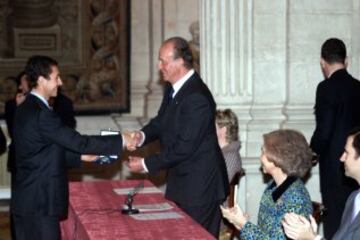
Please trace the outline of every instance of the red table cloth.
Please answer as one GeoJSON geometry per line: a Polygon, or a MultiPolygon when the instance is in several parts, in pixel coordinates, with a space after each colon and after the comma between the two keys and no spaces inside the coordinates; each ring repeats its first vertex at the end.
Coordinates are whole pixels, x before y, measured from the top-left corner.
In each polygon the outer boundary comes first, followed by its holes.
{"type": "MultiPolygon", "coordinates": [[[[168,202],[174,208],[155,213],[175,212],[183,216],[177,219],[147,220],[137,220],[127,215],[122,215],[121,210],[125,201],[126,195],[119,195],[114,192],[113,188],[132,188],[139,184],[141,180],[126,180],[122,181],[79,182],[78,182],[70,182],[70,200],[68,216],[67,220],[61,222],[62,239],[81,240],[92,240],[137,239],[155,240],[162,239],[195,239],[199,240],[214,239],[210,234],[181,210],[172,202],[165,199],[162,193],[151,193],[139,192],[134,198],[133,205],[152,204],[168,202]]],[[[146,180],[144,183],[145,187],[153,187],[152,183],[146,180]]]]}

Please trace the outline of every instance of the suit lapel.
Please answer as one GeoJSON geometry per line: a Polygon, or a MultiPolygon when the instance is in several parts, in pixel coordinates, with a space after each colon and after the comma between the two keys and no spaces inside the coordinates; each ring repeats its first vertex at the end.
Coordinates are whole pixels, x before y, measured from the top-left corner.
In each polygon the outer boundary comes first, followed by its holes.
{"type": "Polygon", "coordinates": [[[184,84],[179,90],[171,101],[168,100],[168,96],[170,92],[171,86],[167,84],[164,94],[162,108],[162,121],[163,127],[173,125],[173,119],[176,119],[177,109],[177,107],[182,100],[188,96],[191,92],[192,91],[196,90],[200,79],[196,72],[184,83],[184,84]]]}
{"type": "Polygon", "coordinates": [[[26,98],[28,99],[29,97],[29,100],[37,104],[43,109],[48,109],[49,111],[49,109],[44,102],[43,102],[37,97],[31,94],[28,94],[26,98]]]}
{"type": "MultiPolygon", "coordinates": [[[[354,230],[359,228],[360,226],[360,211],[352,222],[349,222],[350,223],[351,223],[349,227],[349,231],[354,231],[354,230]]],[[[356,191],[355,192],[354,197],[350,200],[352,201],[350,215],[349,213],[350,217],[350,221],[351,221],[352,212],[354,207],[354,201],[356,197],[358,192],[360,191],[358,190],[356,191]]]]}
{"type": "Polygon", "coordinates": [[[180,102],[184,97],[188,96],[189,93],[197,88],[197,83],[199,82],[200,78],[196,72],[194,72],[194,74],[190,76],[190,77],[179,90],[175,96],[173,100],[176,100],[176,102],[180,102]]]}

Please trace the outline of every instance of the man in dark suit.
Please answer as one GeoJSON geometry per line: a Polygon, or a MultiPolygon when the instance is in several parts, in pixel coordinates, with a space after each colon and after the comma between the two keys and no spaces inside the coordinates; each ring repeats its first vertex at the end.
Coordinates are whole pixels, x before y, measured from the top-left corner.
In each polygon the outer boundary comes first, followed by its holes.
{"type": "MultiPolygon", "coordinates": [[[[15,166],[15,152],[13,138],[13,129],[15,113],[17,106],[23,102],[30,91],[29,84],[25,71],[23,71],[17,76],[16,81],[18,90],[14,98],[9,100],[5,102],[5,118],[9,135],[12,140],[9,147],[7,167],[9,172],[13,175],[15,174],[14,170],[15,166]]],[[[69,98],[60,91],[60,87],[58,93],[56,97],[52,97],[49,102],[53,109],[61,119],[64,124],[71,128],[76,129],[76,122],[74,109],[73,104],[70,98],[69,98]]]]}
{"type": "Polygon", "coordinates": [[[324,234],[327,239],[331,239],[336,230],[339,226],[342,213],[344,209],[346,200],[350,194],[356,187],[355,182],[350,179],[345,177],[343,166],[339,160],[344,148],[348,132],[353,128],[360,125],[360,109],[356,104],[360,98],[360,82],[352,77],[346,70],[346,48],[344,43],[338,39],[333,38],[325,41],[323,45],[322,44],[320,66],[326,79],[318,84],[316,95],[315,111],[316,123],[316,128],[311,140],[311,148],[319,155],[320,179],[320,185],[323,202],[327,210],[324,220],[324,234]]]}
{"type": "Polygon", "coordinates": [[[16,240],[35,239],[39,240],[60,239],[60,229],[59,220],[67,215],[68,195],[67,168],[80,166],[80,160],[87,161],[94,161],[97,154],[120,154],[124,142],[128,148],[131,142],[129,136],[125,134],[114,136],[84,136],[63,124],[60,118],[48,105],[49,98],[57,96],[58,87],[62,85],[56,60],[43,56],[34,56],[29,59],[25,69],[29,82],[31,90],[23,103],[17,107],[14,125],[14,137],[16,156],[16,174],[14,179],[10,210],[14,221],[16,240]]]}
{"type": "Polygon", "coordinates": [[[145,144],[160,138],[163,149],[160,154],[152,155],[144,159],[137,157],[131,157],[128,164],[131,171],[136,172],[144,170],[152,174],[162,169],[168,169],[166,197],[174,202],[195,220],[216,237],[218,238],[221,215],[219,206],[224,200],[228,193],[228,183],[225,162],[218,144],[215,126],[215,117],[216,105],[210,91],[192,67],[193,60],[188,43],[183,38],[176,37],[166,40],[160,48],[158,67],[167,83],[163,99],[157,116],[153,119],[142,129],[142,133],[136,132],[134,137],[145,144]]]}

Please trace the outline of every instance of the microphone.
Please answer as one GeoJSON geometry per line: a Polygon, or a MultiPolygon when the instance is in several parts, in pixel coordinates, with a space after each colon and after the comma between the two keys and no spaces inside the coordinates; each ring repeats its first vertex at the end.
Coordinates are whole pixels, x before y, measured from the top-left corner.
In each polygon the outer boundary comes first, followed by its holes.
{"type": "Polygon", "coordinates": [[[134,187],[134,189],[129,192],[125,200],[125,205],[123,209],[121,210],[122,214],[132,215],[133,214],[138,214],[139,212],[139,210],[138,209],[134,209],[132,205],[134,196],[142,189],[144,188],[144,183],[143,181],[134,187]]]}

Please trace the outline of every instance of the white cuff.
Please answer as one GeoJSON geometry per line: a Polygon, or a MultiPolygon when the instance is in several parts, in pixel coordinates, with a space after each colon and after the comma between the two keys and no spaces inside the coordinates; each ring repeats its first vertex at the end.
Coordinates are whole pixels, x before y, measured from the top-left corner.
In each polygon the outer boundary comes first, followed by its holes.
{"type": "Polygon", "coordinates": [[[324,238],[322,236],[318,235],[313,239],[316,240],[323,240],[324,238]]]}
{"type": "Polygon", "coordinates": [[[123,134],[120,134],[122,139],[122,147],[125,148],[126,146],[125,140],[123,134]]]}
{"type": "Polygon", "coordinates": [[[145,133],[142,131],[140,131],[140,132],[142,136],[142,141],[136,146],[138,147],[142,146],[145,141],[145,133]]]}
{"type": "Polygon", "coordinates": [[[148,173],[149,172],[145,164],[145,159],[143,158],[141,163],[142,163],[143,168],[146,173],[148,173]]]}

